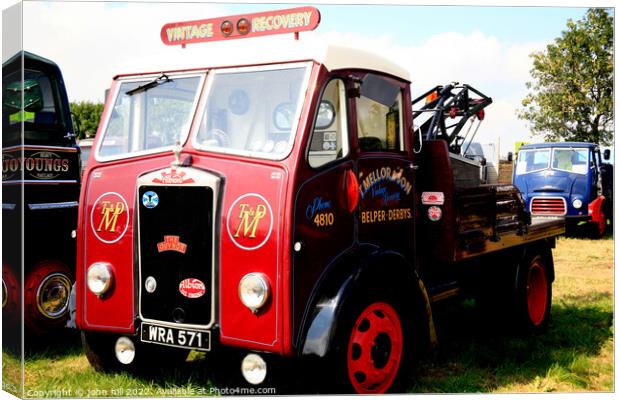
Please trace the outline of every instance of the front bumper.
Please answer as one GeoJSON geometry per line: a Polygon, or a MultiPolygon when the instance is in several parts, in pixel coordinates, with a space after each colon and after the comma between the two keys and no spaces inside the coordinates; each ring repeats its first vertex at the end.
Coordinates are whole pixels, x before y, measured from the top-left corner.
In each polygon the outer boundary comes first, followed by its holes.
{"type": "Polygon", "coordinates": [[[589,215],[567,215],[563,217],[565,218],[567,222],[573,222],[571,223],[582,222],[591,221],[592,217],[589,215]]]}

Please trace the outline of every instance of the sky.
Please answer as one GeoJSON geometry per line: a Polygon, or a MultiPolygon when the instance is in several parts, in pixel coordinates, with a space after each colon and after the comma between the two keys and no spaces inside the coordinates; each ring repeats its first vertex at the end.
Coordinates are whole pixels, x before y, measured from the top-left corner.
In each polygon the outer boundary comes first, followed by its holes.
{"type": "MultiPolygon", "coordinates": [[[[478,132],[477,141],[485,143],[500,143],[502,156],[514,149],[514,141],[533,141],[526,122],[518,119],[515,114],[527,92],[524,84],[530,79],[531,53],[542,50],[562,33],[569,18],[576,20],[582,18],[587,9],[574,2],[568,1],[569,7],[533,7],[378,5],[343,5],[303,3],[316,6],[321,11],[321,23],[315,31],[301,34],[301,40],[310,42],[327,40],[373,51],[403,66],[411,73],[413,98],[437,85],[455,81],[469,84],[493,98],[493,104],[486,109],[486,118],[478,132]]],[[[161,26],[168,22],[190,20],[294,7],[301,4],[273,4],[101,2],[25,1],[24,6],[24,49],[54,60],[62,69],[70,100],[103,101],[104,92],[121,66],[156,52],[162,53],[161,60],[175,56],[173,50],[165,48],[159,37],[161,26]]],[[[284,48],[292,36],[245,39],[248,52],[284,48]]],[[[198,44],[214,54],[226,44],[198,44]]],[[[539,4],[531,1],[518,4],[539,4]]]]}

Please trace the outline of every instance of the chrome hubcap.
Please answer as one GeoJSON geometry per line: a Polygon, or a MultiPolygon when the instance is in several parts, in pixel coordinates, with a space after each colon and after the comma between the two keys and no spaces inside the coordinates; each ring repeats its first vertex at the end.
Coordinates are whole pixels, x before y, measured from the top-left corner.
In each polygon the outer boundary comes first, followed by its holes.
{"type": "Polygon", "coordinates": [[[71,286],[71,281],[64,273],[54,273],[46,277],[41,283],[37,291],[37,305],[39,312],[47,318],[56,319],[65,315],[68,309],[71,286]]]}

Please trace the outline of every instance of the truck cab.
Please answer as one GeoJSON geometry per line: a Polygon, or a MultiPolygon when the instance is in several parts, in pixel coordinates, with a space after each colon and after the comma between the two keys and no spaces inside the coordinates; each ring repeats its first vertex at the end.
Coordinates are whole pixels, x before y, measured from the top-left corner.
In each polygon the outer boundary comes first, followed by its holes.
{"type": "MultiPolygon", "coordinates": [[[[449,85],[432,90],[436,99],[428,103],[431,119],[414,129],[409,73],[403,68],[376,54],[343,46],[290,40],[285,51],[250,52],[244,40],[229,41],[226,54],[209,53],[206,48],[189,46],[168,57],[148,61],[143,73],[120,74],[114,77],[84,177],[78,222],[77,323],[89,362],[98,370],[134,369],[184,359],[190,349],[213,353],[236,350],[244,379],[253,385],[265,382],[268,364],[280,358],[316,357],[324,364],[325,376],[350,393],[382,393],[398,386],[414,356],[414,345],[437,343],[431,304],[471,293],[488,281],[503,294],[515,294],[517,308],[508,314],[532,331],[544,328],[549,316],[553,270],[551,249],[555,235],[562,233],[564,224],[554,221],[531,224],[518,191],[511,185],[480,185],[480,165],[450,151],[449,131],[442,120],[453,114],[465,123],[491,101],[468,86],[449,85]],[[493,271],[485,280],[473,278],[479,271],[493,271]]],[[[223,37],[249,34],[229,32],[228,26],[274,27],[286,20],[301,24],[318,17],[313,7],[255,15],[165,25],[161,34],[165,44],[178,32],[206,32],[221,26],[223,37]]]]}
{"type": "Polygon", "coordinates": [[[21,300],[20,289],[23,264],[23,289],[24,323],[28,332],[43,334],[64,326],[68,316],[69,296],[74,279],[75,261],[75,233],[80,182],[80,160],[66,91],[60,68],[52,61],[28,52],[20,52],[3,64],[3,151],[2,155],[3,173],[3,289],[3,315],[19,317],[21,300]],[[20,251],[23,239],[23,257],[20,251]]]}
{"type": "Polygon", "coordinates": [[[561,217],[566,218],[569,227],[573,229],[579,224],[589,224],[594,237],[601,237],[605,232],[607,220],[610,216],[613,190],[609,187],[612,181],[607,176],[611,169],[603,162],[599,146],[591,143],[573,142],[560,142],[523,145],[519,150],[514,170],[513,181],[523,194],[527,209],[534,216],[553,218],[561,217]]]}

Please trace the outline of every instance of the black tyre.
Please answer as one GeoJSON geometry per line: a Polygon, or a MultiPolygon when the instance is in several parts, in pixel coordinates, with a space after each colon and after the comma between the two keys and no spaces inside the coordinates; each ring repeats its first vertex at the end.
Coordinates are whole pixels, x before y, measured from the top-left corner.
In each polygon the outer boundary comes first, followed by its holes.
{"type": "Polygon", "coordinates": [[[529,332],[534,332],[542,330],[548,325],[550,314],[552,298],[552,284],[551,280],[550,269],[545,260],[541,255],[536,255],[525,259],[525,261],[519,268],[517,274],[517,281],[515,301],[515,309],[518,327],[529,332]]]}
{"type": "Polygon", "coordinates": [[[366,394],[376,394],[399,391],[403,382],[403,377],[411,366],[412,350],[411,341],[412,331],[411,326],[412,316],[399,300],[386,294],[382,293],[375,296],[354,296],[347,301],[340,315],[343,320],[337,327],[334,344],[330,360],[336,369],[334,389],[338,392],[366,394]]]}
{"type": "Polygon", "coordinates": [[[89,362],[97,372],[107,372],[128,371],[134,373],[144,373],[149,374],[161,369],[166,369],[173,368],[185,361],[188,355],[189,351],[164,346],[152,345],[139,342],[139,338],[133,337],[130,340],[134,343],[135,349],[135,357],[130,364],[124,364],[120,362],[116,356],[115,351],[116,342],[121,335],[89,332],[81,331],[82,346],[89,362]]]}
{"type": "Polygon", "coordinates": [[[81,341],[84,352],[91,366],[98,372],[112,372],[120,370],[122,366],[116,358],[114,351],[116,336],[107,334],[101,334],[82,331],[81,334],[81,341]]]}

